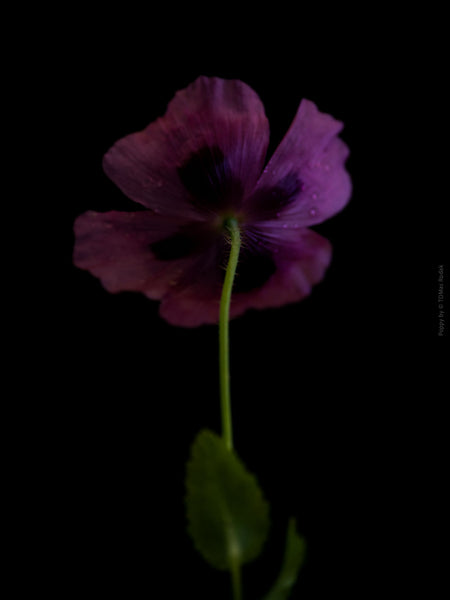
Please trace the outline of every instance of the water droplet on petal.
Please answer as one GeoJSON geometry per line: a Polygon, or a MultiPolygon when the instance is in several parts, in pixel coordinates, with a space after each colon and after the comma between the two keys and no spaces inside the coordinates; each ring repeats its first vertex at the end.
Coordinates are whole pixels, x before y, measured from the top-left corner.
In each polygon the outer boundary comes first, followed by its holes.
{"type": "Polygon", "coordinates": [[[309,215],[312,216],[316,216],[317,214],[317,210],[315,208],[311,208],[309,211],[309,215]]]}
{"type": "Polygon", "coordinates": [[[317,197],[318,197],[316,193],[313,193],[312,196],[313,199],[317,199],[317,197]]]}
{"type": "Polygon", "coordinates": [[[286,223],[285,223],[282,225],[283,229],[287,229],[288,228],[288,224],[286,223]]]}

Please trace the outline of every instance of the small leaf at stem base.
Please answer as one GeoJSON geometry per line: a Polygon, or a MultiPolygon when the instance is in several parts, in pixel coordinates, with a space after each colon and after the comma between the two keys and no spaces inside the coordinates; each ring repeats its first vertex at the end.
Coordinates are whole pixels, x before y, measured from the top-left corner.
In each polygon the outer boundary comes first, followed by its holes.
{"type": "Polygon", "coordinates": [[[299,571],[304,561],[306,549],[306,544],[304,539],[300,537],[296,531],[296,526],[295,519],[290,519],[288,527],[285,551],[283,562],[280,573],[272,588],[266,596],[262,600],[287,600],[297,579],[299,571]]]}

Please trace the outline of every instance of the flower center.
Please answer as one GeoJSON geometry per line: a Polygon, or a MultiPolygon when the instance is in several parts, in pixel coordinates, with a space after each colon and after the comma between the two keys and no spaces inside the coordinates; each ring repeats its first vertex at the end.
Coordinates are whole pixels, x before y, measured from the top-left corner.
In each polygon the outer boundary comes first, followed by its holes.
{"type": "Polygon", "coordinates": [[[218,146],[205,146],[190,155],[187,159],[177,170],[179,178],[189,193],[191,202],[199,208],[209,212],[228,211],[240,204],[243,192],[241,183],[233,174],[229,161],[218,146]]]}

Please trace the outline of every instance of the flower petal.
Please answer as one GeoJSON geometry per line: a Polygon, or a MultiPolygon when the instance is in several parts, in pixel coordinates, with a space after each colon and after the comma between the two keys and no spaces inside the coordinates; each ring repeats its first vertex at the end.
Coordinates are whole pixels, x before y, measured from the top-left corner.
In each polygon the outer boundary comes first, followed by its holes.
{"type": "Polygon", "coordinates": [[[107,175],[132,199],[155,211],[170,216],[183,214],[187,220],[204,218],[204,213],[221,207],[221,203],[243,197],[253,188],[262,169],[269,138],[269,129],[263,106],[258,96],[251,88],[241,81],[216,78],[199,77],[195,82],[177,93],[168,106],[167,113],[140,132],[129,135],[117,142],[104,156],[104,169],[107,175]]]}
{"type": "Polygon", "coordinates": [[[280,228],[287,223],[301,227],[306,227],[322,222],[340,211],[350,199],[351,191],[351,180],[344,166],[348,153],[348,147],[337,136],[344,125],[329,115],[319,112],[315,104],[303,99],[292,124],[258,181],[253,193],[246,201],[246,210],[252,222],[265,221],[265,227],[280,228]]]}
{"type": "Polygon", "coordinates": [[[277,307],[300,301],[311,293],[313,286],[322,280],[331,260],[332,250],[330,242],[314,231],[305,229],[297,233],[298,239],[272,255],[277,268],[271,277],[260,287],[243,294],[237,294],[232,297],[230,313],[232,319],[251,308],[262,309],[277,307]]]}
{"type": "MultiPolygon", "coordinates": [[[[103,285],[109,292],[138,291],[153,299],[160,299],[195,264],[198,254],[191,246],[186,246],[186,241],[183,235],[183,221],[152,214],[149,210],[130,213],[114,211],[103,213],[89,211],[76,218],[75,227],[74,265],[87,270],[100,279],[103,285]]],[[[202,235],[197,238],[202,241],[202,235]]]]}
{"type": "Polygon", "coordinates": [[[159,312],[163,318],[173,325],[187,327],[196,327],[201,325],[218,323],[220,302],[224,272],[216,256],[210,261],[204,255],[203,260],[199,259],[181,284],[176,286],[165,295],[162,299],[159,312]]]}
{"type": "MultiPolygon", "coordinates": [[[[281,306],[285,304],[299,301],[310,293],[313,285],[319,282],[323,277],[331,259],[331,245],[325,238],[310,230],[296,231],[296,240],[271,256],[272,268],[269,263],[269,257],[255,255],[255,261],[252,265],[260,266],[260,260],[266,263],[256,276],[243,266],[242,260],[238,263],[237,274],[230,307],[230,317],[235,318],[251,308],[262,309],[281,306]]],[[[208,263],[204,262],[201,274],[192,278],[188,285],[178,286],[167,293],[161,302],[160,315],[173,325],[191,327],[218,322],[223,273],[216,267],[219,263],[216,257],[208,263]]]]}

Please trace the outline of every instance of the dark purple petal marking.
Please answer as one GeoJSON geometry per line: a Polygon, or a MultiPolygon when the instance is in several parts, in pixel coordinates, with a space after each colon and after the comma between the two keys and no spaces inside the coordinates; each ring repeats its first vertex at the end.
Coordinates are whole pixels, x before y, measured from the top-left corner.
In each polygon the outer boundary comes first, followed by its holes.
{"type": "Polygon", "coordinates": [[[150,244],[149,249],[157,260],[164,261],[176,260],[204,252],[211,256],[211,246],[217,242],[217,235],[215,231],[206,225],[200,224],[191,224],[189,225],[180,227],[180,229],[171,235],[150,244]]]}
{"type": "MultiPolygon", "coordinates": [[[[265,284],[276,270],[276,265],[269,251],[265,248],[259,248],[258,251],[245,246],[241,248],[233,289],[233,294],[245,293],[260,287],[265,284]]],[[[225,276],[225,267],[227,263],[229,252],[229,245],[223,244],[219,252],[219,263],[221,272],[220,277],[222,281],[225,276]]]]}
{"type": "Polygon", "coordinates": [[[269,254],[256,254],[245,251],[241,253],[233,288],[233,293],[237,294],[241,293],[245,293],[261,287],[269,280],[276,270],[276,265],[269,254]]]}
{"type": "Polygon", "coordinates": [[[263,220],[276,217],[278,213],[288,206],[296,199],[303,188],[303,183],[295,173],[289,173],[282,178],[275,186],[262,188],[256,191],[248,202],[250,217],[256,220],[263,220]]]}
{"type": "Polygon", "coordinates": [[[302,183],[295,173],[290,173],[284,177],[270,193],[271,199],[270,207],[282,209],[294,201],[296,197],[302,188],[302,183]]]}
{"type": "Polygon", "coordinates": [[[186,257],[193,253],[198,245],[195,241],[193,237],[183,233],[177,233],[172,236],[154,243],[150,245],[150,249],[157,259],[163,261],[175,260],[186,257]]]}
{"type": "Polygon", "coordinates": [[[206,146],[191,155],[183,165],[177,169],[179,178],[191,196],[191,201],[195,206],[209,210],[226,209],[238,205],[243,192],[241,183],[233,176],[230,165],[220,148],[216,146],[210,147],[206,146]]]}

